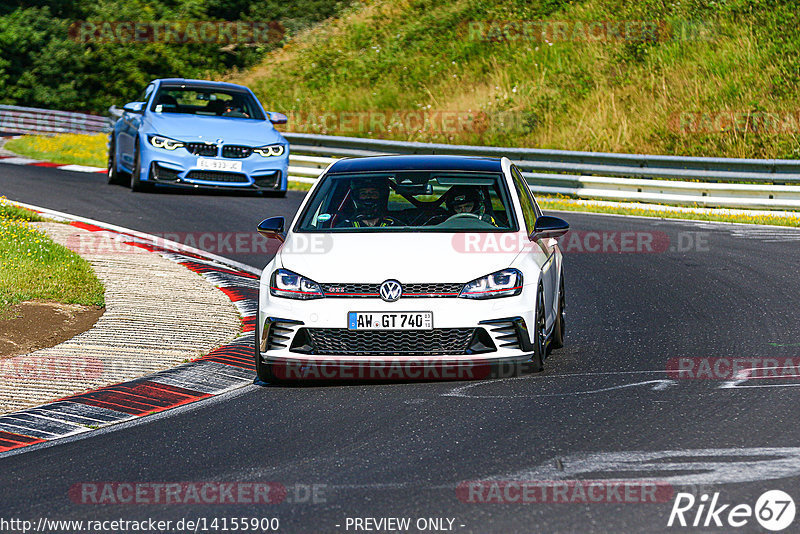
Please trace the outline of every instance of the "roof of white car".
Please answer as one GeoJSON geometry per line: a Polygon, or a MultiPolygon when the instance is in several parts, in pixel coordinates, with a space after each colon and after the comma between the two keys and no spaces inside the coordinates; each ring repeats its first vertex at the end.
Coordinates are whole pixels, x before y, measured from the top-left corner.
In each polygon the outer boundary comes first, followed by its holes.
{"type": "Polygon", "coordinates": [[[456,171],[479,172],[502,172],[501,159],[493,158],[452,155],[389,155],[342,159],[333,164],[327,173],[352,173],[398,171],[456,171]]]}

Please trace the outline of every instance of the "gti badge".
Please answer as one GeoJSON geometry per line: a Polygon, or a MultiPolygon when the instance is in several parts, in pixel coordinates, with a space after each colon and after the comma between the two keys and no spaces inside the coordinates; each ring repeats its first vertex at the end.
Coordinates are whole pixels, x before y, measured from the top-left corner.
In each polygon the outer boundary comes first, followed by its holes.
{"type": "Polygon", "coordinates": [[[398,281],[394,280],[387,280],[380,285],[379,292],[380,296],[384,301],[391,302],[395,302],[401,297],[402,293],[402,286],[398,281]]]}

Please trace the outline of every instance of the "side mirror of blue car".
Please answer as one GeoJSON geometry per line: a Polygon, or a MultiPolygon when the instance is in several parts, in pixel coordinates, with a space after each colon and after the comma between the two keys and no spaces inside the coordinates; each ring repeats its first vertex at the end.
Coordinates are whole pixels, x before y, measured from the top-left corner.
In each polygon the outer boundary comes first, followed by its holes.
{"type": "Polygon", "coordinates": [[[288,121],[288,117],[282,113],[276,112],[268,112],[270,122],[273,124],[286,124],[288,121]]]}
{"type": "Polygon", "coordinates": [[[144,109],[145,102],[129,102],[123,106],[123,110],[128,112],[135,113],[142,113],[144,109]]]}

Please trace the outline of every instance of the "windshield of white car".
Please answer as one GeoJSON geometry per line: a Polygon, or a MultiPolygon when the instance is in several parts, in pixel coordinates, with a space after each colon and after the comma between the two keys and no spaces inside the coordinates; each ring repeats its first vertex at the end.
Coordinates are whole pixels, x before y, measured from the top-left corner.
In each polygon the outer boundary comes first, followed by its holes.
{"type": "Polygon", "coordinates": [[[161,86],[153,99],[150,110],[157,113],[172,113],[189,114],[203,116],[217,116],[248,119],[262,120],[266,119],[251,94],[241,91],[185,86],[161,86]]]}
{"type": "Polygon", "coordinates": [[[453,171],[401,171],[363,174],[332,174],[323,178],[303,212],[295,231],[335,233],[366,232],[435,232],[516,231],[518,227],[505,181],[500,173],[480,173],[453,171]]]}

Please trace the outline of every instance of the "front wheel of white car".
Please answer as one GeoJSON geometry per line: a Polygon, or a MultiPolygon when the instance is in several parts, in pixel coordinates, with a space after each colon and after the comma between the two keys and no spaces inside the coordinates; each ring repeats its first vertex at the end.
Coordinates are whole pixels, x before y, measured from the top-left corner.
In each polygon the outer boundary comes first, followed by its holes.
{"type": "Polygon", "coordinates": [[[537,299],[535,323],[532,334],[532,342],[534,351],[531,356],[532,372],[539,372],[543,370],[544,360],[546,353],[546,322],[543,286],[540,284],[537,291],[537,299]]]}
{"type": "MultiPolygon", "coordinates": [[[[263,361],[260,349],[260,344],[257,327],[255,331],[254,342],[255,368],[258,381],[265,383],[275,383],[275,377],[270,364],[263,361]]],[[[257,312],[256,317],[259,316],[257,312]]]]}
{"type": "MultiPolygon", "coordinates": [[[[254,346],[255,366],[257,378],[261,385],[269,384],[273,385],[281,383],[281,381],[275,374],[273,370],[273,365],[264,361],[261,354],[259,337],[258,336],[258,328],[255,332],[254,346]]],[[[259,317],[258,312],[255,317],[259,317]]]]}
{"type": "Polygon", "coordinates": [[[561,271],[558,296],[558,306],[556,318],[556,323],[554,327],[552,338],[548,348],[549,350],[562,348],[564,346],[565,330],[565,295],[563,270],[561,271]]]}
{"type": "Polygon", "coordinates": [[[271,384],[276,382],[274,374],[272,371],[272,366],[268,363],[264,362],[257,347],[256,347],[256,355],[255,362],[256,372],[258,380],[262,382],[271,384]]]}

